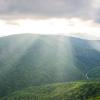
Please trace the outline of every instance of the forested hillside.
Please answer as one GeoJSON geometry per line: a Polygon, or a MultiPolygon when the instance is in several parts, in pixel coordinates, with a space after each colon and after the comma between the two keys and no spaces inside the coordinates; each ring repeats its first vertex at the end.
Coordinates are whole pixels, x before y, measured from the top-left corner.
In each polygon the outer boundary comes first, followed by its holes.
{"type": "Polygon", "coordinates": [[[82,82],[77,82],[65,83],[61,83],[48,85],[40,86],[36,86],[30,87],[21,91],[19,91],[15,92],[8,96],[1,99],[2,100],[100,100],[100,82],[94,81],[90,81],[86,82],[84,81],[82,82]]]}
{"type": "Polygon", "coordinates": [[[52,83],[63,82],[68,82],[80,80],[91,80],[96,79],[96,80],[100,78],[99,69],[100,71],[100,52],[93,47],[90,43],[96,42],[100,43],[100,41],[80,39],[78,38],[62,36],[42,35],[23,34],[21,35],[14,35],[0,38],[0,95],[3,96],[7,95],[16,90],[21,90],[21,89],[35,85],[40,85],[52,83]]]}

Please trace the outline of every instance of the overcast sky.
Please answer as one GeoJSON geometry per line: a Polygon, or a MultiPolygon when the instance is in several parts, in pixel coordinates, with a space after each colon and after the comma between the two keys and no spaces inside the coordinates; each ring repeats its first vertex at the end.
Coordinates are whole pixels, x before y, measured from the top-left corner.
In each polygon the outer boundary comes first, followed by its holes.
{"type": "MultiPolygon", "coordinates": [[[[5,26],[9,28],[9,27],[8,23],[13,25],[15,23],[14,20],[24,19],[24,22],[27,19],[39,20],[43,20],[48,19],[48,20],[52,18],[56,18],[58,20],[58,24],[59,24],[59,20],[63,19],[67,19],[66,21],[73,19],[75,19],[75,18],[85,22],[92,21],[92,25],[94,23],[95,25],[93,26],[99,26],[100,22],[100,0],[0,0],[0,21],[6,21],[7,24],[5,26]]],[[[4,34],[6,33],[2,33],[4,32],[0,30],[0,34],[4,34]]],[[[0,26],[4,25],[5,22],[2,22],[2,24],[0,26]]],[[[73,22],[70,23],[73,24],[73,22]]],[[[99,28],[98,31],[100,31],[99,28]]],[[[55,21],[54,22],[55,24],[55,21]]]]}
{"type": "Polygon", "coordinates": [[[18,17],[22,15],[27,16],[36,16],[40,17],[38,16],[53,17],[78,17],[88,19],[92,19],[98,22],[100,21],[100,0],[0,0],[0,15],[3,16],[14,16],[18,17]]]}

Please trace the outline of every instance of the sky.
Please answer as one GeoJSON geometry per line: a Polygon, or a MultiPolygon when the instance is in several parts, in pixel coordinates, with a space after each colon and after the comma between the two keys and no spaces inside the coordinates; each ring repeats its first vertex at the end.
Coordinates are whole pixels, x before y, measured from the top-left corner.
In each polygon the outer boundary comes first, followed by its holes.
{"type": "Polygon", "coordinates": [[[100,37],[100,0],[0,0],[0,36],[4,36],[14,34],[26,33],[41,34],[53,34],[66,35],[70,35],[92,37],[96,37],[96,38],[100,37]]]}

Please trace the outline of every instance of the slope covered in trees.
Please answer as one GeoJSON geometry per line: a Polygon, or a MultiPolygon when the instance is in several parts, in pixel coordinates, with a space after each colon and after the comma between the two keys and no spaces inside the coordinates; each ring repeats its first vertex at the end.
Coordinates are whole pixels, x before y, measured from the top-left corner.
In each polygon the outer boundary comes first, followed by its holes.
{"type": "Polygon", "coordinates": [[[2,100],[6,100],[4,99],[9,100],[100,100],[100,82],[92,81],[85,82],[85,81],[83,82],[79,82],[63,83],[53,84],[49,85],[39,86],[35,86],[19,91],[15,92],[8,96],[1,99],[2,100]]]}
{"type": "MultiPolygon", "coordinates": [[[[47,35],[49,36],[43,35],[21,34],[23,35],[14,35],[0,38],[0,96],[4,96],[16,90],[21,90],[21,89],[35,85],[41,85],[50,83],[65,82],[88,79],[99,79],[100,75],[98,69],[100,69],[100,60],[100,52],[93,47],[90,43],[94,43],[95,41],[90,40],[86,40],[72,37],[58,36],[57,36],[47,35]]],[[[100,43],[98,39],[96,42],[100,43]]]]}

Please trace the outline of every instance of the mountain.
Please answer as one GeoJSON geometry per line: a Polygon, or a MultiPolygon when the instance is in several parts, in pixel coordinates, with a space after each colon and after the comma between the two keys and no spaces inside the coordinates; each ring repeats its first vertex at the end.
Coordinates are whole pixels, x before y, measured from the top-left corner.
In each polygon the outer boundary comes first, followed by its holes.
{"type": "Polygon", "coordinates": [[[36,86],[30,87],[20,91],[15,92],[11,94],[10,95],[3,98],[0,100],[100,100],[100,82],[92,81],[87,81],[89,82],[82,81],[84,82],[75,82],[65,83],[49,84],[51,85],[36,86]]]}
{"type": "Polygon", "coordinates": [[[91,80],[96,79],[94,80],[100,79],[100,75],[98,70],[100,70],[100,53],[98,49],[93,43],[98,43],[98,45],[100,44],[100,40],[88,40],[71,37],[62,36],[54,35],[41,35],[25,34],[21,34],[19,35],[15,35],[3,37],[0,38],[0,95],[3,96],[7,95],[16,90],[20,90],[27,87],[35,85],[41,85],[53,83],[62,82],[67,82],[81,80],[85,80],[89,79],[91,80]]]}

